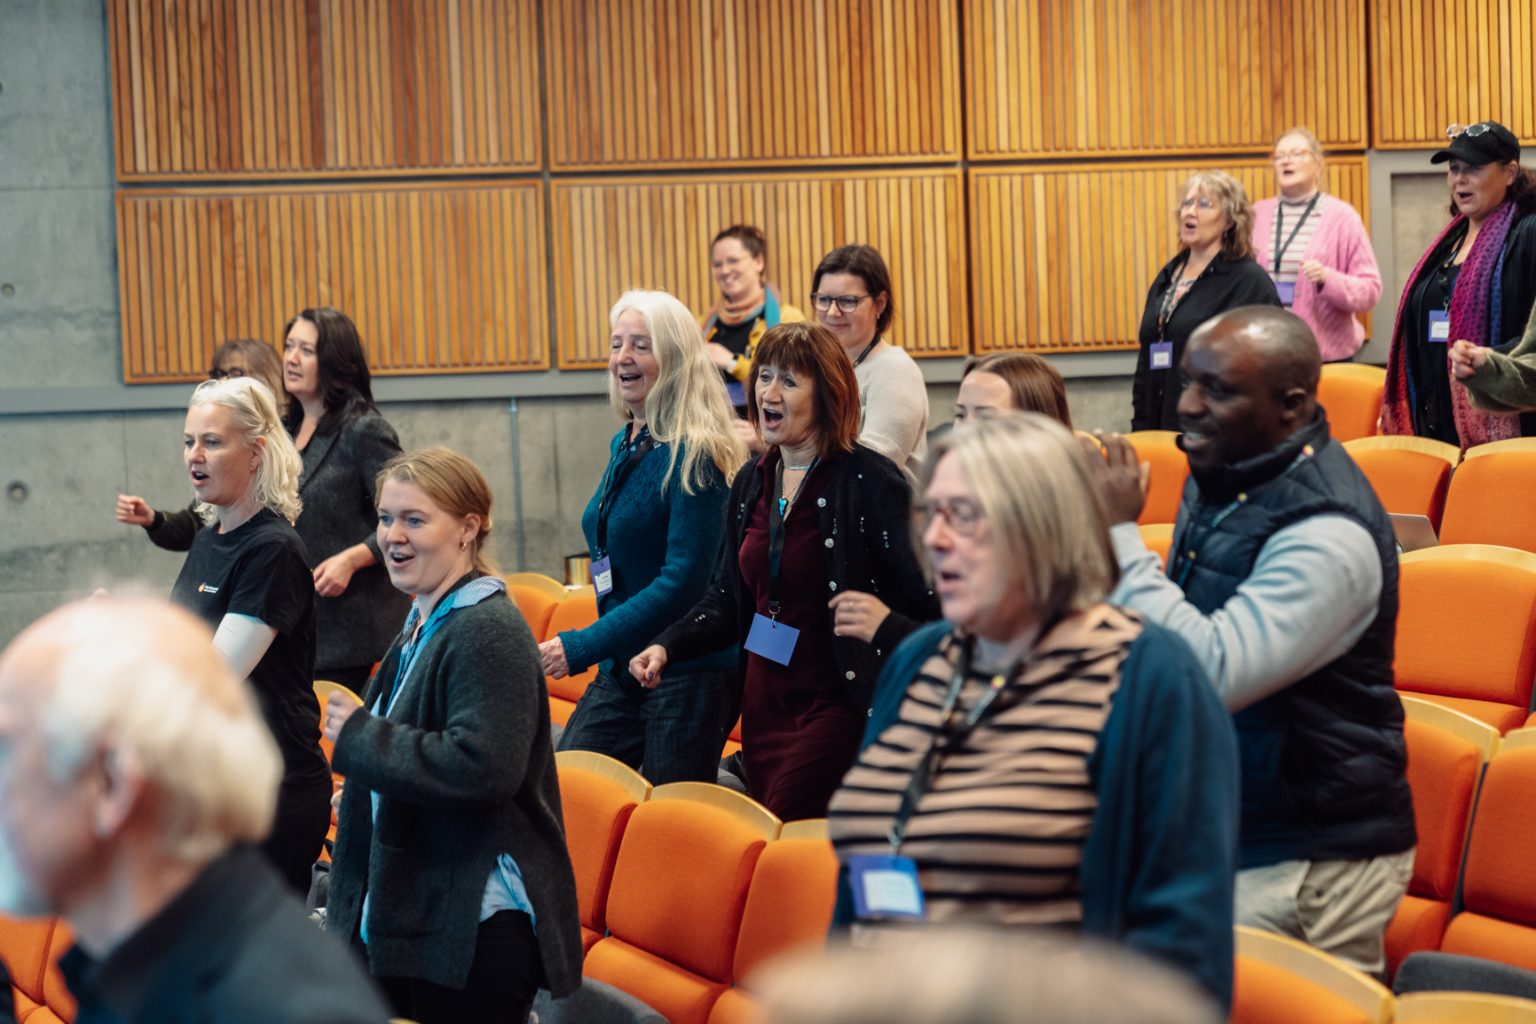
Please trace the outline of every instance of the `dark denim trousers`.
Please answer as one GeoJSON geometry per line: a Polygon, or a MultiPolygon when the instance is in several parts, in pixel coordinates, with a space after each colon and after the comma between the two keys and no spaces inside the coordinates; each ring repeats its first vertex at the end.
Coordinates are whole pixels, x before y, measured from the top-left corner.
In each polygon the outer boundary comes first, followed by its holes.
{"type": "Polygon", "coordinates": [[[603,671],[590,683],[573,712],[559,741],[559,750],[586,750],[608,755],[642,772],[653,785],[679,781],[715,782],[724,736],[721,721],[722,698],[727,687],[735,684],[735,669],[679,673],[663,672],[661,681],[653,691],[642,687],[624,670],[616,678],[603,671]]]}

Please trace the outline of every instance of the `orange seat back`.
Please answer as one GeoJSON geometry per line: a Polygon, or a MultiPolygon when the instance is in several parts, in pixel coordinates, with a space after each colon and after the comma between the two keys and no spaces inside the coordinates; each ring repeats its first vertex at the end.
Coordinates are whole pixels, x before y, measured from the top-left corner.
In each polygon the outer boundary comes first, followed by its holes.
{"type": "Polygon", "coordinates": [[[1350,454],[1369,481],[1379,501],[1389,513],[1427,516],[1438,532],[1441,525],[1451,476],[1451,467],[1445,460],[1422,452],[1400,449],[1351,449],[1350,454]]]}
{"type": "Polygon", "coordinates": [[[1382,367],[1345,363],[1323,365],[1317,391],[1318,403],[1325,409],[1330,435],[1334,440],[1343,441],[1374,435],[1377,431],[1385,385],[1385,371],[1382,367]]]}
{"type": "Polygon", "coordinates": [[[575,874],[580,920],[585,933],[592,941],[606,932],[606,909],[615,866],[622,837],[638,802],[635,795],[613,780],[586,771],[560,766],[558,771],[567,847],[575,874]]]}
{"type": "MultiPolygon", "coordinates": [[[[565,598],[554,609],[548,623],[546,639],[552,638],[561,631],[582,629],[597,621],[598,611],[594,587],[589,585],[569,592],[565,598]]],[[[582,672],[557,679],[547,679],[547,685],[550,696],[562,698],[573,703],[579,701],[587,686],[597,674],[597,666],[591,666],[582,672]]]]}
{"type": "Polygon", "coordinates": [[[1495,544],[1536,552],[1536,452],[1516,449],[1466,458],[1453,474],[1448,492],[1440,537],[1442,544],[1465,543],[1495,544]]]}
{"type": "Polygon", "coordinates": [[[1397,689],[1500,704],[1511,710],[1516,720],[1501,727],[1515,725],[1529,710],[1536,663],[1536,572],[1530,566],[1490,559],[1441,557],[1455,553],[1439,548],[1402,557],[1394,670],[1397,689]]]}
{"type": "Polygon", "coordinates": [[[517,583],[511,583],[508,588],[509,595],[527,623],[536,641],[541,642],[549,638],[551,617],[561,602],[544,589],[517,583]]]}
{"type": "Polygon", "coordinates": [[[1188,471],[1187,457],[1176,445],[1177,433],[1172,431],[1134,431],[1125,436],[1135,449],[1139,461],[1150,463],[1149,489],[1146,502],[1138,523],[1172,523],[1176,521],[1188,471]]]}
{"type": "Polygon", "coordinates": [[[1450,923],[1442,947],[1443,951],[1492,959],[1536,971],[1536,866],[1536,762],[1536,747],[1506,750],[1492,759],[1485,776],[1468,845],[1462,891],[1465,910],[1450,923]]]}
{"type": "Polygon", "coordinates": [[[54,1017],[69,1021],[75,1015],[75,1004],[65,985],[57,964],[58,958],[72,946],[73,938],[68,926],[58,919],[22,919],[0,915],[0,956],[11,975],[12,993],[18,1020],[44,1021],[54,1017]]]}
{"type": "Polygon", "coordinates": [[[1281,967],[1239,955],[1235,961],[1233,1004],[1230,1018],[1231,1024],[1374,1024],[1371,1017],[1343,998],[1281,967]]]}
{"type": "Polygon", "coordinates": [[[838,863],[829,841],[814,839],[780,839],[768,844],[757,863],[747,897],[733,968],[734,977],[740,985],[758,966],[781,953],[809,943],[824,943],[831,920],[835,898],[838,863]]]}
{"type": "Polygon", "coordinates": [[[1149,523],[1140,525],[1139,529],[1143,541],[1147,548],[1157,554],[1164,568],[1168,565],[1175,524],[1171,523],[1149,523]]]}

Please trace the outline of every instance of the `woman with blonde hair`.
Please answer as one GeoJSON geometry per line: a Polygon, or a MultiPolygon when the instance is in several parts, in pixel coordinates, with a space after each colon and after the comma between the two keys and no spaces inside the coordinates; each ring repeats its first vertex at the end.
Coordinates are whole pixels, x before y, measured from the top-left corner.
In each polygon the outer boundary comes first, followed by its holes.
{"type": "Polygon", "coordinates": [[[319,713],[311,685],[315,648],[314,590],[302,543],[292,525],[301,508],[297,490],[301,460],[281,422],[273,393],[253,377],[235,377],[203,383],[194,391],[184,429],[184,459],[206,527],[197,531],[170,597],[215,628],[214,644],[239,676],[248,678],[283,756],[284,771],[273,829],[263,849],[292,888],[303,893],[329,824],[330,771],[318,743],[319,713]]]}
{"type": "Polygon", "coordinates": [[[1255,204],[1252,237],[1256,260],[1271,275],[1283,306],[1296,314],[1312,329],[1324,362],[1348,361],[1364,342],[1364,328],[1357,316],[1370,310],[1381,296],[1382,284],[1371,242],[1358,212],[1348,203],[1321,190],[1324,179],[1324,153],[1318,137],[1306,127],[1294,127],[1283,133],[1275,143],[1272,159],[1278,193],[1255,204]]]}
{"type": "Polygon", "coordinates": [[[579,985],[582,946],[573,871],[565,845],[547,696],[533,635],[509,599],[487,549],[492,524],[490,487],[472,460],[438,446],[398,456],[386,463],[377,480],[377,539],[392,584],[415,602],[370,683],[361,704],[334,694],[326,707],[324,734],[335,741],[334,764],[348,779],[341,795],[326,927],[361,950],[397,1014],[425,1024],[470,1021],[523,1024],[540,986],[561,997],[579,985]]]}
{"type": "Polygon", "coordinates": [[[1139,333],[1139,349],[1133,385],[1132,430],[1178,430],[1179,366],[1188,337],[1201,323],[1226,310],[1252,304],[1280,305],[1280,299],[1271,278],[1255,260],[1252,242],[1253,209],[1240,182],[1220,170],[1194,173],[1181,188],[1178,210],[1178,252],[1160,271],[1148,291],[1139,333]]]}
{"type": "Polygon", "coordinates": [[[628,672],[629,661],[652,637],[679,618],[703,596],[725,526],[725,505],[731,477],[746,457],[721,377],[707,354],[700,329],[683,304],[663,291],[630,291],[610,311],[609,401],[624,425],[611,442],[609,463],[582,517],[599,605],[599,620],[583,629],[563,631],[540,646],[545,672],[556,678],[599,664],[599,672],[578,703],[561,738],[561,749],[594,750],[642,769],[653,783],[689,780],[713,782],[723,740],[723,699],[738,658],[732,645],[677,666],[660,687],[644,688],[628,672]]]}
{"type": "Polygon", "coordinates": [[[1052,927],[1122,942],[1188,972],[1224,1004],[1231,992],[1233,896],[1238,816],[1236,743],[1229,718],[1188,646],[1174,634],[1104,601],[1119,575],[1103,505],[1080,439],[1041,414],[1019,413],[985,419],[938,439],[922,478],[923,537],[944,620],[914,632],[892,654],[878,682],[861,752],[829,806],[830,835],[842,865],[838,917],[860,937],[911,922],[1052,927]]]}

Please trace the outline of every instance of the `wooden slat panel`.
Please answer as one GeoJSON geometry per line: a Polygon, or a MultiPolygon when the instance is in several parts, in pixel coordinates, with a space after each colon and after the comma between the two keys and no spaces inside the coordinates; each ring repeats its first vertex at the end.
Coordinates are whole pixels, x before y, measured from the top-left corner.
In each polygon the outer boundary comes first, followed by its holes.
{"type": "MultiPolygon", "coordinates": [[[[1186,161],[1169,163],[973,169],[970,173],[975,350],[979,352],[1027,348],[1039,351],[1074,351],[1134,348],[1147,291],[1160,268],[1178,249],[1175,213],[1179,188],[1191,172],[1212,168],[1209,162],[1186,161]]],[[[1332,157],[1327,161],[1326,191],[1347,200],[1368,219],[1367,170],[1364,157],[1332,157]]],[[[1253,199],[1273,194],[1272,171],[1267,161],[1226,162],[1221,168],[1237,176],[1253,199]]]]}
{"type": "Polygon", "coordinates": [[[1536,144],[1536,82],[1531,65],[1532,47],[1536,40],[1536,0],[1372,0],[1370,10],[1373,146],[1383,149],[1437,148],[1445,143],[1447,126],[1495,120],[1510,128],[1525,145],[1536,144]]]}
{"type": "MultiPolygon", "coordinates": [[[[1101,154],[1174,156],[1204,152],[1262,152],[1282,129],[1297,124],[1311,125],[1328,146],[1363,149],[1367,144],[1364,0],[1029,0],[963,0],[966,50],[968,154],[972,159],[1019,159],[1101,154]]],[[[1440,89],[1444,80],[1420,74],[1417,60],[1407,63],[1426,88],[1440,89]]],[[[1391,51],[1389,60],[1419,51],[1391,51]]]]}
{"type": "Polygon", "coordinates": [[[543,253],[544,206],[542,186],[533,181],[479,185],[156,190],[119,191],[117,200],[125,380],[130,383],[201,380],[217,345],[233,336],[276,340],[288,317],[308,305],[334,305],[355,318],[364,339],[372,372],[385,375],[546,369],[549,365],[547,283],[543,253]]]}
{"type": "Polygon", "coordinates": [[[545,0],[551,166],[566,170],[846,163],[875,163],[960,157],[958,28],[954,0],[545,0]]]}
{"type": "Polygon", "coordinates": [[[717,296],[709,265],[709,241],[719,229],[738,222],[758,224],[769,237],[768,276],[785,301],[809,313],[810,276],[825,253],[842,244],[865,242],[879,249],[891,268],[897,313],[889,339],[916,356],[965,352],[968,332],[961,178],[959,171],[935,170],[854,174],[772,175],[742,179],[688,177],[656,182],[615,179],[560,180],[553,185],[554,267],[560,367],[594,367],[606,363],[609,308],[621,293],[631,287],[664,288],[697,312],[709,309],[717,296]]]}
{"type": "Polygon", "coordinates": [[[118,177],[125,181],[406,175],[426,171],[455,174],[534,170],[542,166],[537,7],[521,0],[234,0],[108,0],[118,177]]]}

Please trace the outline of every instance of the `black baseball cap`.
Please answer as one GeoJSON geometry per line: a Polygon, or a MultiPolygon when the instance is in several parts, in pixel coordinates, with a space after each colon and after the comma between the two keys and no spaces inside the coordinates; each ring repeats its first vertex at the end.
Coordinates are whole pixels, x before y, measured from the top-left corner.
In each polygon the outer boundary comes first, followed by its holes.
{"type": "Polygon", "coordinates": [[[1431,163],[1438,164],[1455,159],[1471,165],[1478,166],[1494,162],[1518,161],[1520,154],[1520,146],[1517,138],[1510,130],[1497,122],[1486,121],[1465,128],[1455,135],[1448,146],[1436,152],[1431,158],[1431,163]]]}

